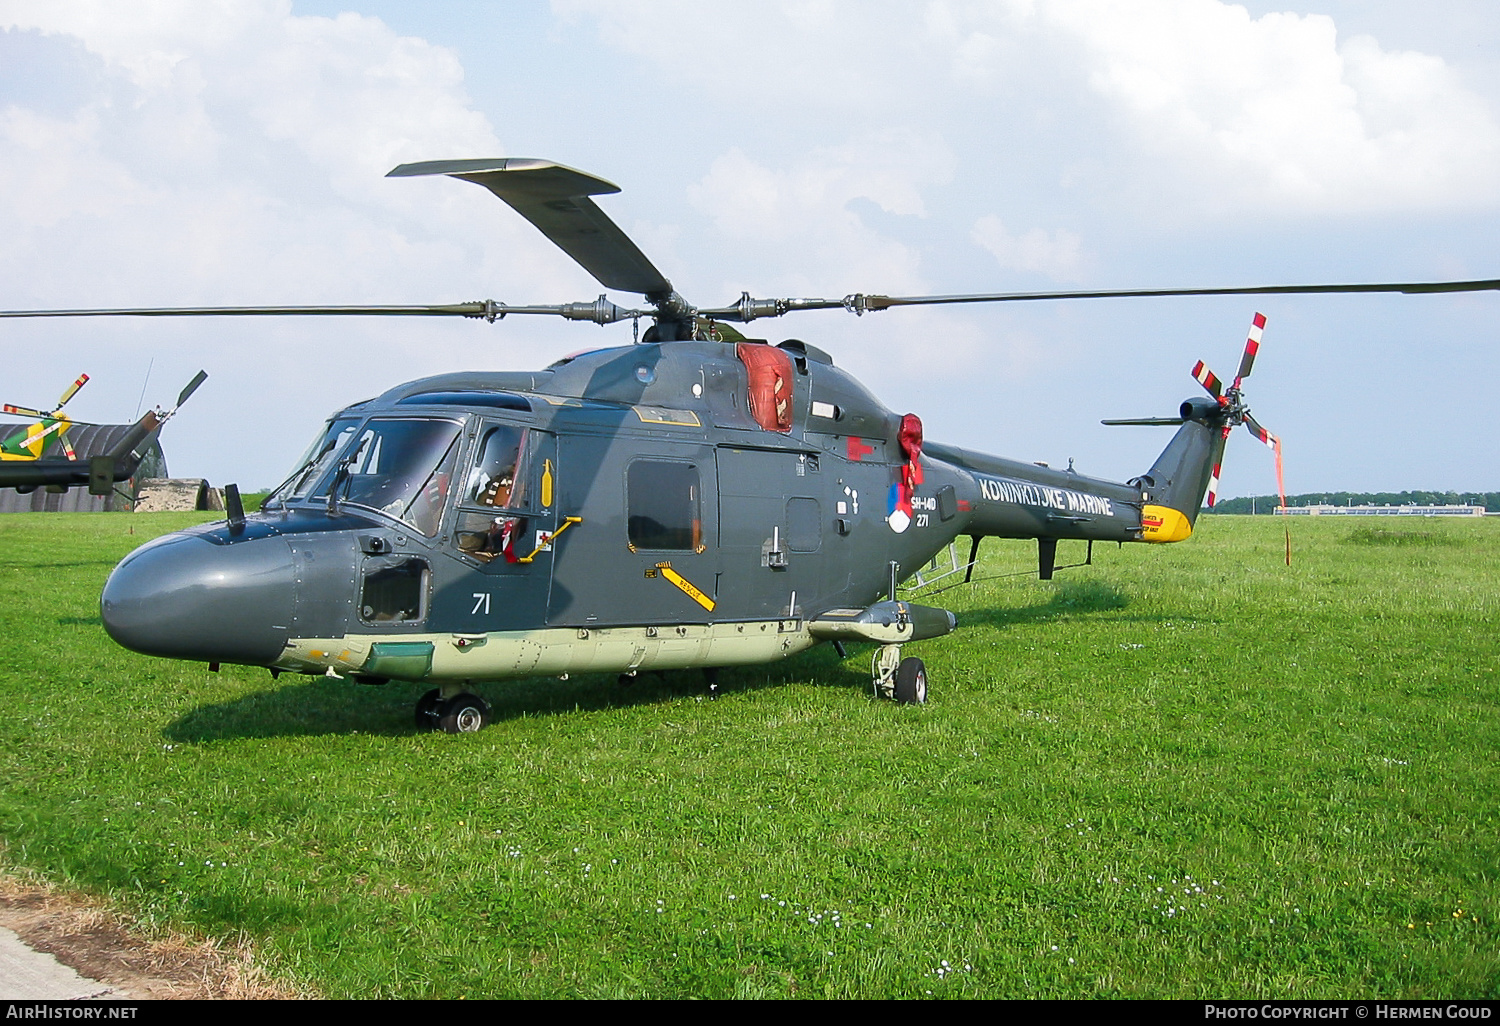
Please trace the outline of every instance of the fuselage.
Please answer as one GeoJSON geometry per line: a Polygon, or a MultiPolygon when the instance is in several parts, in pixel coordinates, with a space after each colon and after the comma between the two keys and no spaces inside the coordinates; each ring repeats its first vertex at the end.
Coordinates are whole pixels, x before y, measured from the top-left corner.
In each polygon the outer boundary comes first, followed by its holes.
{"type": "Polygon", "coordinates": [[[168,535],[133,552],[112,574],[100,603],[107,630],[125,646],[159,656],[396,679],[479,680],[533,674],[762,662],[811,646],[807,623],[832,610],[861,609],[887,596],[892,576],[904,580],[960,535],[1140,541],[1143,495],[1138,488],[920,441],[920,422],[892,413],[824,354],[800,343],[674,342],[595,351],[532,373],[459,373],[410,382],[334,415],[304,460],[259,513],[168,535]]]}

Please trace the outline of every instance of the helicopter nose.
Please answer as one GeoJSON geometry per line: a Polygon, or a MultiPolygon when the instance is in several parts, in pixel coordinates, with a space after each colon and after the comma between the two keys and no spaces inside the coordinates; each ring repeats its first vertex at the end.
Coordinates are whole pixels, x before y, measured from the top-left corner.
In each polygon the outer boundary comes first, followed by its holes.
{"type": "Polygon", "coordinates": [[[199,661],[270,665],[281,655],[288,636],[294,599],[295,571],[290,545],[280,536],[215,542],[197,534],[172,534],[148,543],[127,556],[112,572],[101,595],[101,616],[108,634],[122,646],[145,654],[199,661]]]}

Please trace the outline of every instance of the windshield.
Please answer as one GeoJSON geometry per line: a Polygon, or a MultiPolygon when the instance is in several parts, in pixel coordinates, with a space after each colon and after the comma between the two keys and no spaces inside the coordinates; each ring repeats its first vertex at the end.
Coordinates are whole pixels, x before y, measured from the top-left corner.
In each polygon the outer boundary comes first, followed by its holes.
{"type": "Polygon", "coordinates": [[[437,523],[451,483],[460,425],[451,421],[429,420],[375,420],[366,423],[338,460],[318,482],[312,493],[318,497],[333,492],[332,500],[368,507],[408,521],[428,536],[437,532],[437,523]]]}
{"type": "Polygon", "coordinates": [[[337,454],[352,435],[359,421],[353,417],[329,421],[298,462],[295,469],[284,482],[270,493],[262,503],[262,508],[269,508],[287,500],[305,498],[314,484],[328,470],[337,454]]]}

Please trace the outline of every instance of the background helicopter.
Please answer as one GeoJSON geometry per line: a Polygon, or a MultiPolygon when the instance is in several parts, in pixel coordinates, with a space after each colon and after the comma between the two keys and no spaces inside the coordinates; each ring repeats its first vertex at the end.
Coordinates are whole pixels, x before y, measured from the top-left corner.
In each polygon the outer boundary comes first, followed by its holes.
{"type": "Polygon", "coordinates": [[[59,413],[62,407],[89,378],[84,374],[65,392],[58,406],[48,414],[6,404],[4,412],[43,417],[42,426],[29,429],[23,441],[23,451],[30,452],[34,444],[37,455],[29,458],[6,455],[0,462],[0,487],[15,487],[18,491],[29,492],[40,486],[63,491],[75,485],[87,485],[92,494],[107,495],[116,483],[132,478],[162,428],[206,379],[206,372],[200,371],[181,391],[171,410],[151,409],[114,441],[107,452],[97,452],[80,461],[70,444],[62,442],[66,458],[45,457],[44,437],[55,430],[60,437],[68,427],[83,423],[69,420],[59,413]]]}
{"type": "Polygon", "coordinates": [[[61,411],[90,378],[87,374],[83,374],[62,392],[56,406],[48,412],[7,403],[0,409],[3,413],[37,418],[37,423],[18,429],[6,429],[6,434],[0,438],[0,461],[34,460],[42,458],[46,451],[55,445],[61,447],[69,460],[77,458],[66,436],[73,422],[61,411]]]}
{"type": "Polygon", "coordinates": [[[456,732],[482,728],[489,709],[469,688],[475,681],[544,674],[729,666],[783,658],[824,640],[876,642],[871,674],[876,691],[909,703],[926,700],[926,668],[900,646],[945,634],[957,626],[950,612],[897,600],[896,586],[962,534],[973,538],[969,565],[982,537],[1036,538],[1041,577],[1051,576],[1058,539],[1169,542],[1188,538],[1205,492],[1213,492],[1228,432],[1242,422],[1267,443],[1273,438],[1250,417],[1243,393],[1264,321],[1257,318],[1233,384],[1226,390],[1200,362],[1193,374],[1210,394],[1183,402],[1176,417],[1121,422],[1175,424],[1178,432],[1147,472],[1121,484],[925,441],[919,417],[893,413],[814,345],[746,340],[724,324],[840,307],[857,315],[896,307],[1103,297],[1369,292],[1429,293],[1500,290],[1500,280],[915,296],[851,295],[837,300],[751,297],[717,308],[694,308],[589,197],[619,190],[607,181],[547,161],[510,158],[402,164],[391,176],[448,175],[482,185],[519,212],[605,286],[645,297],[649,308],[621,308],[609,300],[520,307],[490,300],[438,306],[206,307],[9,312],[5,317],[369,315],[469,317],[494,321],[519,313],[602,323],[653,321],[636,346],[579,353],[538,372],[466,372],[413,381],[337,412],[261,513],[247,517],[233,494],[228,521],[163,537],[136,550],[115,569],[100,600],[105,625],[116,641],[147,654],[381,681],[396,679],[437,683],[417,706],[417,723],[456,732]]]}

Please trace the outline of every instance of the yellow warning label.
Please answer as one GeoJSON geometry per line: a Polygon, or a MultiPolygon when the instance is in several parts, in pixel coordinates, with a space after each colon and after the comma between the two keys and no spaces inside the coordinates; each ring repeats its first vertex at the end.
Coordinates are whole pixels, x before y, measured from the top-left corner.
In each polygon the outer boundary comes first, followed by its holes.
{"type": "Polygon", "coordinates": [[[551,508],[553,496],[553,475],[551,462],[548,458],[544,463],[544,468],[541,480],[541,503],[544,508],[551,508]]]}
{"type": "Polygon", "coordinates": [[[715,602],[673,569],[668,561],[656,564],[656,569],[660,572],[661,576],[667,579],[690,597],[706,610],[711,612],[715,607],[715,602]]]}

